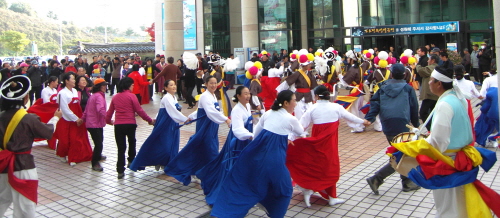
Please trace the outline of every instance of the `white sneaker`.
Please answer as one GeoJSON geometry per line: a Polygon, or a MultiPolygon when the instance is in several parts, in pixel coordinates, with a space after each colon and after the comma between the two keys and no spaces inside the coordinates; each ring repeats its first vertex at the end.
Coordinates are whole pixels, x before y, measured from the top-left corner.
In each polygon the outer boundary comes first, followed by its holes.
{"type": "Polygon", "coordinates": [[[351,132],[352,133],[359,133],[364,132],[364,128],[360,128],[358,129],[357,127],[356,129],[352,129],[351,132]]]}
{"type": "Polygon", "coordinates": [[[60,161],[64,163],[67,162],[67,158],[65,157],[57,157],[61,160],[60,161]]]}
{"type": "Polygon", "coordinates": [[[338,198],[334,198],[330,197],[329,200],[329,205],[332,206],[337,204],[341,204],[345,202],[345,200],[343,199],[338,198]]]}
{"type": "Polygon", "coordinates": [[[76,163],[75,162],[71,162],[70,165],[72,167],[76,166],[76,163]]]}
{"type": "Polygon", "coordinates": [[[485,147],[490,148],[496,148],[498,147],[498,143],[497,140],[492,140],[494,141],[488,140],[487,139],[485,146],[485,147]]]}
{"type": "Polygon", "coordinates": [[[201,180],[194,175],[191,176],[192,182],[201,183],[201,180]]]}
{"type": "Polygon", "coordinates": [[[297,185],[297,187],[299,190],[303,192],[304,197],[304,201],[307,207],[310,207],[311,206],[310,199],[311,195],[315,192],[312,190],[303,188],[297,185]]]}

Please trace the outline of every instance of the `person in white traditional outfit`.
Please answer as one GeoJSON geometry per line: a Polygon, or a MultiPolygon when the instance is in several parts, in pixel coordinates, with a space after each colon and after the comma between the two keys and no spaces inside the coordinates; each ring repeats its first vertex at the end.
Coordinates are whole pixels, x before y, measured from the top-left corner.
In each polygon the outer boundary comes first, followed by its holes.
{"type": "Polygon", "coordinates": [[[498,87],[497,73],[496,70],[492,70],[489,74],[490,74],[490,77],[488,77],[484,80],[480,91],[480,95],[483,97],[485,97],[488,90],[488,88],[493,87],[498,87]]]}
{"type": "Polygon", "coordinates": [[[54,76],[52,76],[48,79],[47,84],[47,86],[42,90],[41,97],[43,99],[43,103],[46,103],[51,101],[51,97],[57,94],[57,90],[56,88],[58,84],[58,78],[54,76]]]}
{"type": "MultiPolygon", "coordinates": [[[[472,142],[473,138],[471,126],[467,111],[467,103],[460,91],[453,88],[453,71],[438,67],[432,72],[429,82],[431,92],[439,97],[434,110],[434,115],[427,118],[433,120],[431,129],[432,131],[426,141],[445,155],[452,157],[456,156],[456,152],[451,152],[446,150],[453,149],[460,149],[468,145],[472,142]]],[[[453,188],[433,190],[434,199],[437,212],[435,217],[452,217],[457,218],[468,217],[463,185],[453,188]]]]}
{"type": "Polygon", "coordinates": [[[473,98],[477,98],[481,99],[484,98],[478,91],[475,86],[473,82],[464,78],[465,68],[461,65],[455,65],[454,68],[455,77],[456,79],[455,80],[462,93],[466,99],[470,100],[473,98]]]}

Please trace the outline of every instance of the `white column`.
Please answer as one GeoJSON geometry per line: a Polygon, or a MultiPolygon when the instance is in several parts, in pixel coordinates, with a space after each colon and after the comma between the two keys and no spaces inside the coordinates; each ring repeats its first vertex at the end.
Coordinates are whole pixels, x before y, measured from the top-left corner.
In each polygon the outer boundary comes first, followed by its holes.
{"type": "Polygon", "coordinates": [[[248,47],[259,47],[258,21],[258,0],[241,0],[241,4],[242,34],[243,47],[247,48],[248,47]]]}
{"type": "Polygon", "coordinates": [[[165,48],[165,56],[171,56],[177,59],[181,56],[184,51],[184,47],[183,20],[183,0],[164,0],[165,14],[165,48]]]}
{"type": "MultiPolygon", "coordinates": [[[[500,1],[496,0],[493,1],[493,16],[495,39],[492,43],[495,46],[496,54],[500,54],[500,1]]],[[[496,61],[497,71],[499,73],[498,68],[500,68],[500,60],[497,55],[496,61]]],[[[500,95],[500,88],[498,91],[499,97],[500,95]]],[[[500,82],[500,78],[498,78],[499,83],[500,82]]],[[[500,103],[500,98],[499,101],[500,103]]]]}
{"type": "MultiPolygon", "coordinates": [[[[242,1],[246,1],[244,0],[231,0],[229,1],[229,5],[230,11],[229,9],[230,25],[230,45],[231,49],[230,53],[233,53],[234,49],[235,48],[239,48],[243,47],[242,36],[243,38],[242,29],[242,1]]],[[[254,14],[257,14],[257,10],[256,13],[254,14]]]]}
{"type": "MultiPolygon", "coordinates": [[[[306,0],[300,0],[300,8],[301,26],[301,42],[302,46],[300,47],[307,49],[310,47],[313,47],[313,45],[308,45],[307,28],[307,13],[306,9],[307,3],[306,5],[306,0]]],[[[314,52],[316,49],[317,48],[314,48],[314,52]]]]}

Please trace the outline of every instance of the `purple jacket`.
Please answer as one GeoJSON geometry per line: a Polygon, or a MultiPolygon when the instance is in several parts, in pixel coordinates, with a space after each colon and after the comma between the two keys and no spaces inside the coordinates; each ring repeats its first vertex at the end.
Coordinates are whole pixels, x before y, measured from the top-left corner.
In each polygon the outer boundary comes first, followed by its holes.
{"type": "Polygon", "coordinates": [[[86,128],[101,128],[105,127],[106,123],[106,104],[105,97],[103,92],[97,92],[90,96],[87,103],[85,112],[83,113],[82,120],[87,123],[86,124],[86,128]]]}

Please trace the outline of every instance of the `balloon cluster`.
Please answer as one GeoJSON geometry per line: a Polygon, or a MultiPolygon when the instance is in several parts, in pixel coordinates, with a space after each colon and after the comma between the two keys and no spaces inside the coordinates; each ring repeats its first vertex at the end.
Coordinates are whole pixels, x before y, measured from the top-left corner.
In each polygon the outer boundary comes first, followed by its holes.
{"type": "Polygon", "coordinates": [[[400,61],[403,64],[414,64],[416,63],[416,59],[413,55],[412,56],[413,52],[411,49],[407,49],[401,54],[400,61]]]}
{"type": "Polygon", "coordinates": [[[247,79],[251,79],[259,73],[259,72],[263,67],[262,63],[259,61],[255,61],[257,62],[253,63],[253,66],[249,67],[245,74],[247,79]]]}

